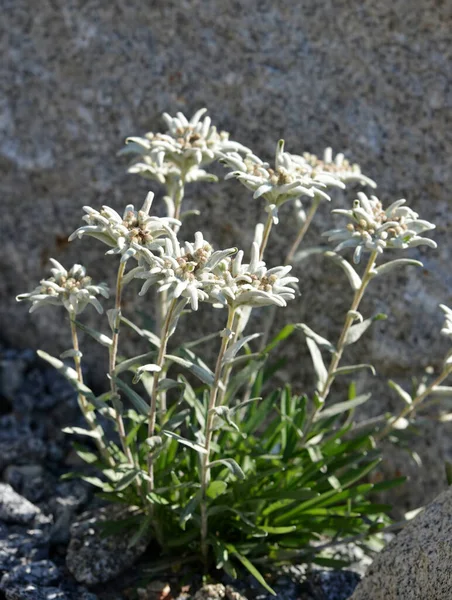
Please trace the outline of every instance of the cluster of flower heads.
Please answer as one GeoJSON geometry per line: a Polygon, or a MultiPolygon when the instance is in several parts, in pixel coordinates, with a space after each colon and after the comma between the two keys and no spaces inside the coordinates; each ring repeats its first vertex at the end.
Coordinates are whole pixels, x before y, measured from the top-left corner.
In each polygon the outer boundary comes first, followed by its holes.
{"type": "Polygon", "coordinates": [[[327,231],[323,235],[328,237],[329,241],[340,242],[334,250],[339,251],[344,248],[355,248],[354,255],[354,262],[359,263],[364,250],[375,251],[381,254],[385,248],[405,249],[421,245],[426,245],[432,248],[436,248],[436,244],[433,240],[418,235],[426,231],[434,229],[435,225],[427,221],[419,219],[419,215],[407,206],[404,199],[398,200],[385,209],[379,199],[375,196],[367,197],[364,193],[360,192],[351,210],[335,209],[333,213],[345,215],[352,221],[343,228],[327,231]]]}
{"type": "Polygon", "coordinates": [[[250,264],[243,264],[243,251],[231,248],[224,250],[214,251],[212,247],[203,237],[202,232],[196,232],[194,243],[185,242],[181,244],[175,235],[165,240],[165,245],[159,249],[159,256],[147,250],[140,252],[139,266],[128,274],[129,281],[132,277],[146,280],[139,294],[144,294],[152,285],[156,285],[160,292],[166,290],[172,298],[186,298],[190,303],[192,309],[197,310],[200,302],[208,302],[217,306],[229,306],[236,309],[242,306],[254,307],[271,305],[286,306],[286,301],[295,298],[295,290],[291,286],[297,282],[297,278],[289,276],[290,266],[267,269],[265,263],[259,260],[259,246],[253,243],[250,264]]]}
{"type": "Polygon", "coordinates": [[[330,197],[325,190],[332,187],[345,188],[345,183],[353,181],[375,187],[375,183],[370,179],[362,174],[358,165],[351,165],[339,154],[333,162],[331,149],[327,149],[323,162],[313,155],[306,154],[301,156],[284,152],[284,140],[279,140],[276,149],[274,167],[270,167],[269,163],[264,162],[254,154],[248,153],[243,156],[237,152],[229,152],[221,157],[222,162],[234,170],[227,174],[225,179],[236,178],[246,187],[254,192],[253,198],[264,197],[267,203],[267,209],[273,216],[274,223],[278,223],[278,208],[289,200],[298,199],[302,196],[316,197],[330,201],[330,197]]]}
{"type": "Polygon", "coordinates": [[[136,173],[163,183],[167,183],[183,174],[185,182],[202,181],[215,181],[216,177],[208,173],[200,167],[209,165],[224,153],[233,152],[239,152],[250,153],[249,149],[240,144],[229,139],[229,133],[224,131],[218,132],[216,127],[212,125],[210,117],[204,116],[206,108],[198,110],[189,120],[179,111],[175,118],[164,112],[163,117],[168,129],[165,133],[147,132],[144,137],[131,137],[126,139],[126,146],[120,153],[138,155],[137,159],[128,170],[132,173],[136,173]]]}
{"type": "Polygon", "coordinates": [[[86,275],[86,270],[83,266],[76,264],[68,271],[58,262],[54,259],[49,259],[54,266],[51,270],[52,276],[41,281],[39,286],[34,289],[31,293],[27,293],[17,296],[18,301],[28,300],[33,304],[30,309],[30,313],[43,306],[50,305],[63,305],[69,313],[75,315],[79,314],[85,309],[88,304],[92,304],[99,313],[103,313],[103,309],[97,298],[99,295],[105,298],[109,298],[109,291],[107,285],[102,283],[93,286],[91,278],[86,275]]]}
{"type": "Polygon", "coordinates": [[[133,205],[128,205],[122,216],[110,207],[104,206],[98,211],[88,206],[82,207],[87,214],[83,218],[87,225],[80,227],[69,237],[69,241],[86,236],[94,237],[113,248],[106,254],[121,254],[121,261],[125,262],[130,258],[136,255],[140,248],[146,248],[150,250],[155,250],[164,243],[162,237],[170,235],[172,231],[172,226],[181,224],[178,220],[167,217],[163,218],[150,216],[149,212],[155,195],[149,192],[141,209],[137,211],[133,205]]]}

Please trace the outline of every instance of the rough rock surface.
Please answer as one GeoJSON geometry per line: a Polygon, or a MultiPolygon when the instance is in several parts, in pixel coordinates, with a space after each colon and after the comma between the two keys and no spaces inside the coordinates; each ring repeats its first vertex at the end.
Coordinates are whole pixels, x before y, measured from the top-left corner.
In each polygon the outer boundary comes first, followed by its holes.
{"type": "Polygon", "coordinates": [[[88,585],[94,585],[111,580],[133,564],[144,552],[150,540],[143,538],[132,546],[128,545],[135,532],[127,531],[117,535],[106,536],[102,534],[99,524],[106,520],[120,519],[124,509],[113,506],[109,506],[95,511],[83,514],[71,527],[71,539],[67,550],[66,563],[69,570],[78,582],[88,585]]]}
{"type": "Polygon", "coordinates": [[[448,489],[439,496],[420,514],[399,533],[374,560],[363,579],[356,589],[350,600],[395,600],[401,598],[405,600],[448,600],[451,596],[452,532],[452,490],[448,489]]]}
{"type": "MultiPolygon", "coordinates": [[[[151,183],[125,173],[126,161],[115,154],[127,136],[161,128],[160,113],[181,110],[189,114],[201,106],[208,106],[214,122],[267,159],[272,157],[276,140],[285,137],[287,150],[321,152],[326,145],[345,152],[379,183],[379,194],[385,202],[405,196],[424,218],[437,223],[438,251],[413,250],[409,255],[423,259],[427,269],[401,271],[372,286],[378,300],[364,302],[364,312],[388,311],[389,321],[376,325],[359,346],[359,354],[370,356],[382,376],[399,377],[405,382],[429,361],[438,366],[444,349],[437,340],[442,318],[436,305],[450,302],[452,294],[448,233],[450,226],[449,193],[452,175],[452,94],[449,75],[451,3],[425,0],[394,0],[324,3],[313,0],[298,3],[251,0],[228,3],[171,0],[144,5],[139,0],[107,2],[72,0],[62,6],[46,1],[36,13],[34,0],[6,0],[2,29],[0,93],[0,188],[2,200],[0,263],[0,331],[12,342],[42,347],[56,354],[68,348],[68,335],[62,312],[41,311],[32,319],[23,305],[15,305],[14,296],[31,288],[40,279],[51,255],[67,265],[82,258],[95,277],[113,283],[112,259],[104,258],[105,247],[90,240],[68,244],[67,237],[80,223],[82,205],[123,207],[128,202],[140,203],[151,183]]],[[[236,182],[187,190],[187,208],[199,207],[204,214],[186,229],[201,228],[218,246],[249,246],[255,221],[262,218],[262,205],[236,182]]],[[[302,299],[278,317],[278,322],[303,320],[326,337],[336,338],[350,295],[341,273],[316,258],[311,267],[300,267],[302,299]],[[309,308],[323,302],[328,294],[329,316],[309,308]]],[[[409,508],[445,487],[441,466],[451,447],[450,424],[440,426],[449,433],[431,449],[418,442],[420,457],[432,458],[436,484],[425,486],[415,481],[408,486],[404,502],[409,508]]],[[[270,246],[269,263],[280,260],[288,238],[295,235],[294,223],[285,213],[270,246]]],[[[298,362],[306,360],[306,351],[298,338],[289,351],[300,388],[313,382],[299,373],[298,362]]],[[[307,243],[317,243],[316,232],[330,226],[329,207],[324,206],[307,243]]],[[[372,406],[386,409],[389,395],[386,386],[378,385],[372,406]]],[[[195,335],[204,319],[188,321],[187,331],[195,335]]],[[[127,297],[128,312],[140,306],[127,297]]],[[[84,353],[97,365],[99,355],[84,353]]],[[[88,322],[94,323],[98,315],[87,313],[88,322]]],[[[257,326],[265,313],[256,311],[257,326]]]]}

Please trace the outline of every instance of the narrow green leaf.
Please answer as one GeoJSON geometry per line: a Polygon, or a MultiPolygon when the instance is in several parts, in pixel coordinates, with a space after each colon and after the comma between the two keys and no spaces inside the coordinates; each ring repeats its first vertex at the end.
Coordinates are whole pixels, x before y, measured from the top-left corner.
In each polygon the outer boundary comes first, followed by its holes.
{"type": "Polygon", "coordinates": [[[364,404],[371,396],[371,393],[367,393],[356,397],[351,400],[346,401],[337,403],[327,407],[317,415],[317,420],[331,417],[353,409],[360,405],[364,404]]]}
{"type": "Polygon", "coordinates": [[[332,251],[328,251],[323,254],[327,257],[330,258],[343,269],[348,279],[353,291],[357,291],[361,286],[362,282],[360,277],[350,263],[340,255],[332,251]]]}
{"type": "Polygon", "coordinates": [[[230,544],[227,544],[227,549],[230,555],[235,556],[242,564],[253,576],[265,589],[273,595],[276,596],[276,592],[269,586],[262,575],[257,569],[249,560],[247,557],[238,552],[234,545],[230,544]]]}
{"type": "Polygon", "coordinates": [[[211,498],[211,499],[215,499],[226,491],[227,487],[227,483],[225,481],[217,480],[216,481],[212,481],[209,485],[207,491],[207,496],[211,498]]]}
{"type": "Polygon", "coordinates": [[[168,359],[184,367],[190,371],[204,383],[210,386],[214,383],[214,375],[211,370],[202,367],[187,359],[174,355],[166,355],[166,359],[168,359]]]}
{"type": "Polygon", "coordinates": [[[114,484],[114,489],[117,491],[121,491],[125,489],[134,482],[136,478],[137,478],[141,471],[140,469],[131,469],[120,479],[114,484]]]}
{"type": "Polygon", "coordinates": [[[155,359],[156,355],[155,351],[139,355],[130,359],[124,360],[117,365],[114,371],[114,375],[116,376],[125,371],[143,363],[149,360],[155,359]]]}
{"type": "Polygon", "coordinates": [[[317,388],[320,389],[325,385],[328,376],[326,368],[320,351],[315,341],[311,338],[307,336],[306,341],[312,360],[315,372],[317,376],[317,388]]]}
{"type": "Polygon", "coordinates": [[[117,377],[113,377],[114,380],[119,389],[121,389],[127,396],[132,403],[134,407],[138,413],[144,416],[148,416],[149,412],[149,406],[142,398],[142,397],[123,381],[117,377]]]}
{"type": "Polygon", "coordinates": [[[357,372],[357,371],[365,369],[369,369],[375,377],[376,373],[375,368],[369,364],[358,364],[356,365],[351,365],[340,367],[333,372],[334,376],[342,375],[346,375],[357,372]]]}
{"type": "Polygon", "coordinates": [[[101,438],[101,434],[100,431],[97,431],[87,430],[80,427],[66,427],[61,430],[65,433],[76,435],[78,435],[99,439],[101,438]]]}
{"type": "Polygon", "coordinates": [[[157,348],[160,348],[160,339],[157,335],[150,331],[145,329],[140,328],[131,321],[121,315],[120,321],[126,325],[138,334],[139,336],[144,338],[157,348]]]}
{"type": "Polygon", "coordinates": [[[223,364],[227,364],[229,362],[234,358],[244,345],[248,344],[248,342],[262,335],[261,333],[257,333],[249,335],[242,338],[230,346],[224,355],[223,364]]]}
{"type": "Polygon", "coordinates": [[[388,380],[388,384],[400,397],[406,404],[411,405],[413,400],[410,394],[404,390],[401,386],[392,380],[388,380]]]}
{"type": "Polygon", "coordinates": [[[191,498],[182,511],[180,515],[179,522],[182,529],[185,530],[185,526],[187,522],[193,515],[200,503],[202,498],[202,491],[198,490],[191,498]]]}
{"type": "Polygon", "coordinates": [[[380,313],[376,315],[357,324],[351,326],[346,335],[344,342],[345,346],[352,344],[359,340],[362,335],[364,334],[374,321],[384,320],[388,317],[384,314],[380,313]]]}
{"type": "Polygon", "coordinates": [[[221,464],[225,466],[230,470],[232,474],[240,480],[245,480],[245,474],[241,468],[235,460],[231,458],[226,458],[224,459],[218,459],[214,461],[209,463],[208,467],[211,468],[217,466],[221,464]]]}
{"type": "Polygon", "coordinates": [[[336,350],[332,343],[326,339],[316,333],[306,325],[302,323],[303,324],[299,324],[299,327],[303,332],[307,338],[311,338],[317,345],[319,348],[323,348],[328,350],[329,352],[334,353],[336,350]]]}
{"type": "Polygon", "coordinates": [[[111,338],[91,328],[76,320],[74,320],[75,326],[89,335],[99,343],[109,348],[113,343],[111,338]]]}
{"type": "Polygon", "coordinates": [[[66,365],[60,360],[39,349],[37,352],[38,356],[50,364],[67,379],[72,386],[82,395],[91,400],[97,399],[91,389],[83,383],[79,382],[76,370],[66,365]]]}
{"type": "Polygon", "coordinates": [[[152,526],[152,522],[153,518],[149,515],[141,517],[143,518],[139,527],[128,543],[128,547],[131,548],[138,544],[145,536],[147,536],[152,526]]]}
{"type": "Polygon", "coordinates": [[[162,433],[169,437],[174,439],[181,444],[191,448],[197,452],[203,454],[207,453],[206,449],[202,446],[183,437],[173,432],[166,430],[165,429],[162,433]]]}
{"type": "Polygon", "coordinates": [[[410,265],[419,267],[423,267],[423,263],[417,260],[409,259],[401,258],[403,259],[398,259],[388,262],[377,267],[373,270],[372,274],[379,275],[383,275],[388,273],[400,266],[406,266],[410,265]]]}

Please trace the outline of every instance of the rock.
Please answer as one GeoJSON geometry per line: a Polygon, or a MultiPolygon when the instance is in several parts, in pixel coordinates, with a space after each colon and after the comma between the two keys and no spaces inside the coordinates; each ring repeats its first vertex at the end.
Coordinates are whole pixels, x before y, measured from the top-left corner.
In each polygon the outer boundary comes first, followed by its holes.
{"type": "Polygon", "coordinates": [[[31,502],[38,502],[49,495],[53,491],[55,484],[54,478],[40,465],[34,464],[21,466],[11,465],[6,468],[3,474],[4,481],[8,483],[19,493],[31,502]]]}
{"type": "Polygon", "coordinates": [[[118,520],[125,517],[124,508],[115,506],[109,506],[91,512],[83,513],[78,521],[74,522],[71,528],[71,539],[67,550],[66,563],[68,569],[79,583],[90,585],[106,582],[112,579],[134,564],[137,559],[143,554],[149,542],[149,539],[143,539],[130,548],[129,543],[135,532],[134,530],[123,530],[120,535],[105,536],[101,534],[99,523],[108,520],[118,520]]]}
{"type": "Polygon", "coordinates": [[[4,524],[0,523],[0,576],[5,573],[8,573],[17,566],[24,564],[24,562],[45,560],[48,556],[49,550],[49,537],[47,531],[42,529],[34,529],[16,525],[7,526],[4,524]]]}
{"type": "Polygon", "coordinates": [[[44,560],[17,566],[4,575],[0,581],[0,590],[6,591],[9,588],[20,585],[21,586],[31,585],[47,586],[56,582],[61,578],[60,572],[56,565],[51,560],[44,560]]]}
{"type": "Polygon", "coordinates": [[[361,578],[359,574],[349,570],[316,570],[312,572],[308,578],[306,585],[312,600],[347,600],[355,589],[361,578]]]}
{"type": "Polygon", "coordinates": [[[52,544],[68,544],[70,537],[70,527],[81,507],[86,504],[91,495],[87,485],[82,481],[69,481],[61,483],[57,486],[53,496],[48,504],[49,512],[53,513],[54,521],[50,535],[52,544]]]}
{"type": "Polygon", "coordinates": [[[16,493],[9,484],[0,483],[0,520],[9,523],[29,524],[42,514],[39,508],[30,502],[25,498],[16,493]]]}
{"type": "Polygon", "coordinates": [[[406,600],[449,600],[451,596],[452,532],[452,489],[450,488],[435,499],[396,536],[374,560],[363,579],[356,589],[350,600],[394,600],[402,598],[406,600]]]}
{"type": "Polygon", "coordinates": [[[226,596],[226,587],[222,584],[206,584],[194,594],[193,600],[223,600],[226,596]]]}
{"type": "Polygon", "coordinates": [[[53,587],[43,587],[30,584],[24,587],[16,586],[7,590],[6,593],[6,600],[98,600],[97,596],[89,592],[83,588],[78,588],[73,592],[69,592],[64,589],[53,587]]]}

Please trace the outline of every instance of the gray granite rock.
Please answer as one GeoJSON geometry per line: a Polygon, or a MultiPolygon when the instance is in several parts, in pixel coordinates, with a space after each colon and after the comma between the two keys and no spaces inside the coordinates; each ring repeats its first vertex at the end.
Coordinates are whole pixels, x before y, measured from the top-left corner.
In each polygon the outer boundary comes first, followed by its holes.
{"type": "Polygon", "coordinates": [[[366,575],[356,589],[350,600],[397,600],[403,598],[403,600],[447,600],[451,597],[452,581],[451,565],[452,561],[452,489],[449,488],[428,505],[424,510],[397,535],[375,559],[367,571],[366,575]]]}
{"type": "Polygon", "coordinates": [[[6,600],[98,600],[98,597],[83,588],[76,588],[73,592],[58,588],[49,586],[38,586],[31,584],[24,586],[15,586],[5,591],[6,600]]]}
{"type": "MultiPolygon", "coordinates": [[[[367,355],[385,377],[399,376],[405,383],[429,361],[438,367],[445,347],[436,338],[442,319],[437,304],[452,302],[449,236],[451,222],[449,196],[452,177],[452,149],[449,23],[451,3],[422,0],[394,0],[324,3],[313,0],[289,3],[258,0],[230,3],[170,0],[145,5],[138,0],[107,2],[75,0],[62,6],[45,2],[36,15],[34,0],[6,0],[2,29],[0,93],[0,188],[3,210],[0,225],[0,297],[0,331],[11,342],[42,347],[56,354],[68,348],[68,332],[62,311],[43,310],[30,317],[25,306],[14,304],[14,296],[31,288],[40,279],[51,255],[67,265],[83,258],[95,278],[113,283],[112,260],[104,257],[105,247],[89,240],[67,244],[67,237],[80,223],[82,205],[123,207],[128,202],[140,203],[151,184],[157,192],[156,211],[162,211],[162,190],[147,181],[125,174],[125,161],[115,155],[126,136],[161,129],[160,113],[181,110],[190,114],[203,105],[209,107],[213,121],[265,158],[272,158],[275,141],[284,136],[288,151],[322,151],[327,144],[345,152],[379,183],[379,194],[386,202],[406,195],[414,209],[439,226],[433,235],[440,245],[437,251],[412,250],[410,256],[424,260],[426,269],[400,271],[372,284],[376,299],[364,302],[364,314],[384,310],[391,316],[387,322],[376,325],[350,356],[367,355]]],[[[203,216],[187,225],[186,236],[199,227],[219,246],[249,245],[255,220],[262,219],[262,205],[236,182],[187,189],[187,208],[200,207],[203,216]]],[[[279,316],[277,323],[305,320],[323,336],[336,338],[350,295],[341,273],[318,259],[294,269],[301,278],[302,298],[279,316]],[[309,310],[329,297],[329,314],[309,310]]],[[[437,483],[426,486],[426,498],[416,486],[407,500],[411,508],[445,487],[439,475],[444,456],[452,452],[450,424],[443,424],[435,446],[437,483]]],[[[307,350],[295,337],[288,351],[292,367],[286,372],[303,391],[312,389],[312,379],[297,367],[307,361],[307,350]]],[[[287,209],[275,231],[268,256],[270,265],[280,260],[288,240],[297,232],[287,209]]],[[[101,375],[106,355],[83,339],[84,354],[101,375]]],[[[329,207],[324,206],[306,243],[316,244],[319,232],[330,226],[329,207]]],[[[186,332],[195,337],[205,323],[221,324],[208,318],[187,320],[186,332]]],[[[130,294],[126,297],[127,311],[152,310],[147,298],[138,303],[130,294]]],[[[386,409],[391,395],[386,389],[370,402],[374,408],[386,409]]],[[[125,334],[121,349],[126,354],[136,349],[132,335],[125,334]]],[[[257,310],[252,325],[259,328],[267,313],[257,310]]],[[[422,458],[430,453],[420,439],[415,446],[422,458]]],[[[96,325],[97,315],[86,310],[87,324],[96,325]]],[[[5,386],[15,389],[13,375],[5,386]]]]}
{"type": "Polygon", "coordinates": [[[42,465],[35,464],[21,466],[15,465],[9,465],[5,470],[3,474],[3,478],[5,482],[10,484],[15,490],[31,502],[35,503],[52,494],[55,487],[55,479],[46,471],[42,465]]]}
{"type": "Polygon", "coordinates": [[[49,553],[49,536],[46,528],[28,528],[23,526],[13,525],[7,525],[0,523],[0,576],[11,571],[16,567],[31,561],[38,561],[46,559],[49,553]]]}
{"type": "Polygon", "coordinates": [[[67,568],[79,583],[93,585],[109,581],[131,566],[144,552],[150,540],[144,538],[129,548],[129,544],[135,532],[130,530],[122,532],[118,535],[102,535],[100,524],[107,520],[118,520],[125,517],[123,507],[109,506],[92,512],[83,513],[71,528],[71,539],[67,550],[66,561],[67,568]]]}
{"type": "Polygon", "coordinates": [[[8,484],[0,483],[0,520],[8,523],[29,524],[33,522],[41,513],[40,509],[25,498],[16,493],[12,487],[8,484]]]}
{"type": "Polygon", "coordinates": [[[32,585],[47,586],[55,583],[61,579],[61,573],[55,564],[49,560],[41,560],[43,561],[33,562],[23,565],[19,565],[12,569],[1,578],[0,583],[0,590],[5,591],[18,585],[23,586],[32,585]]]}

